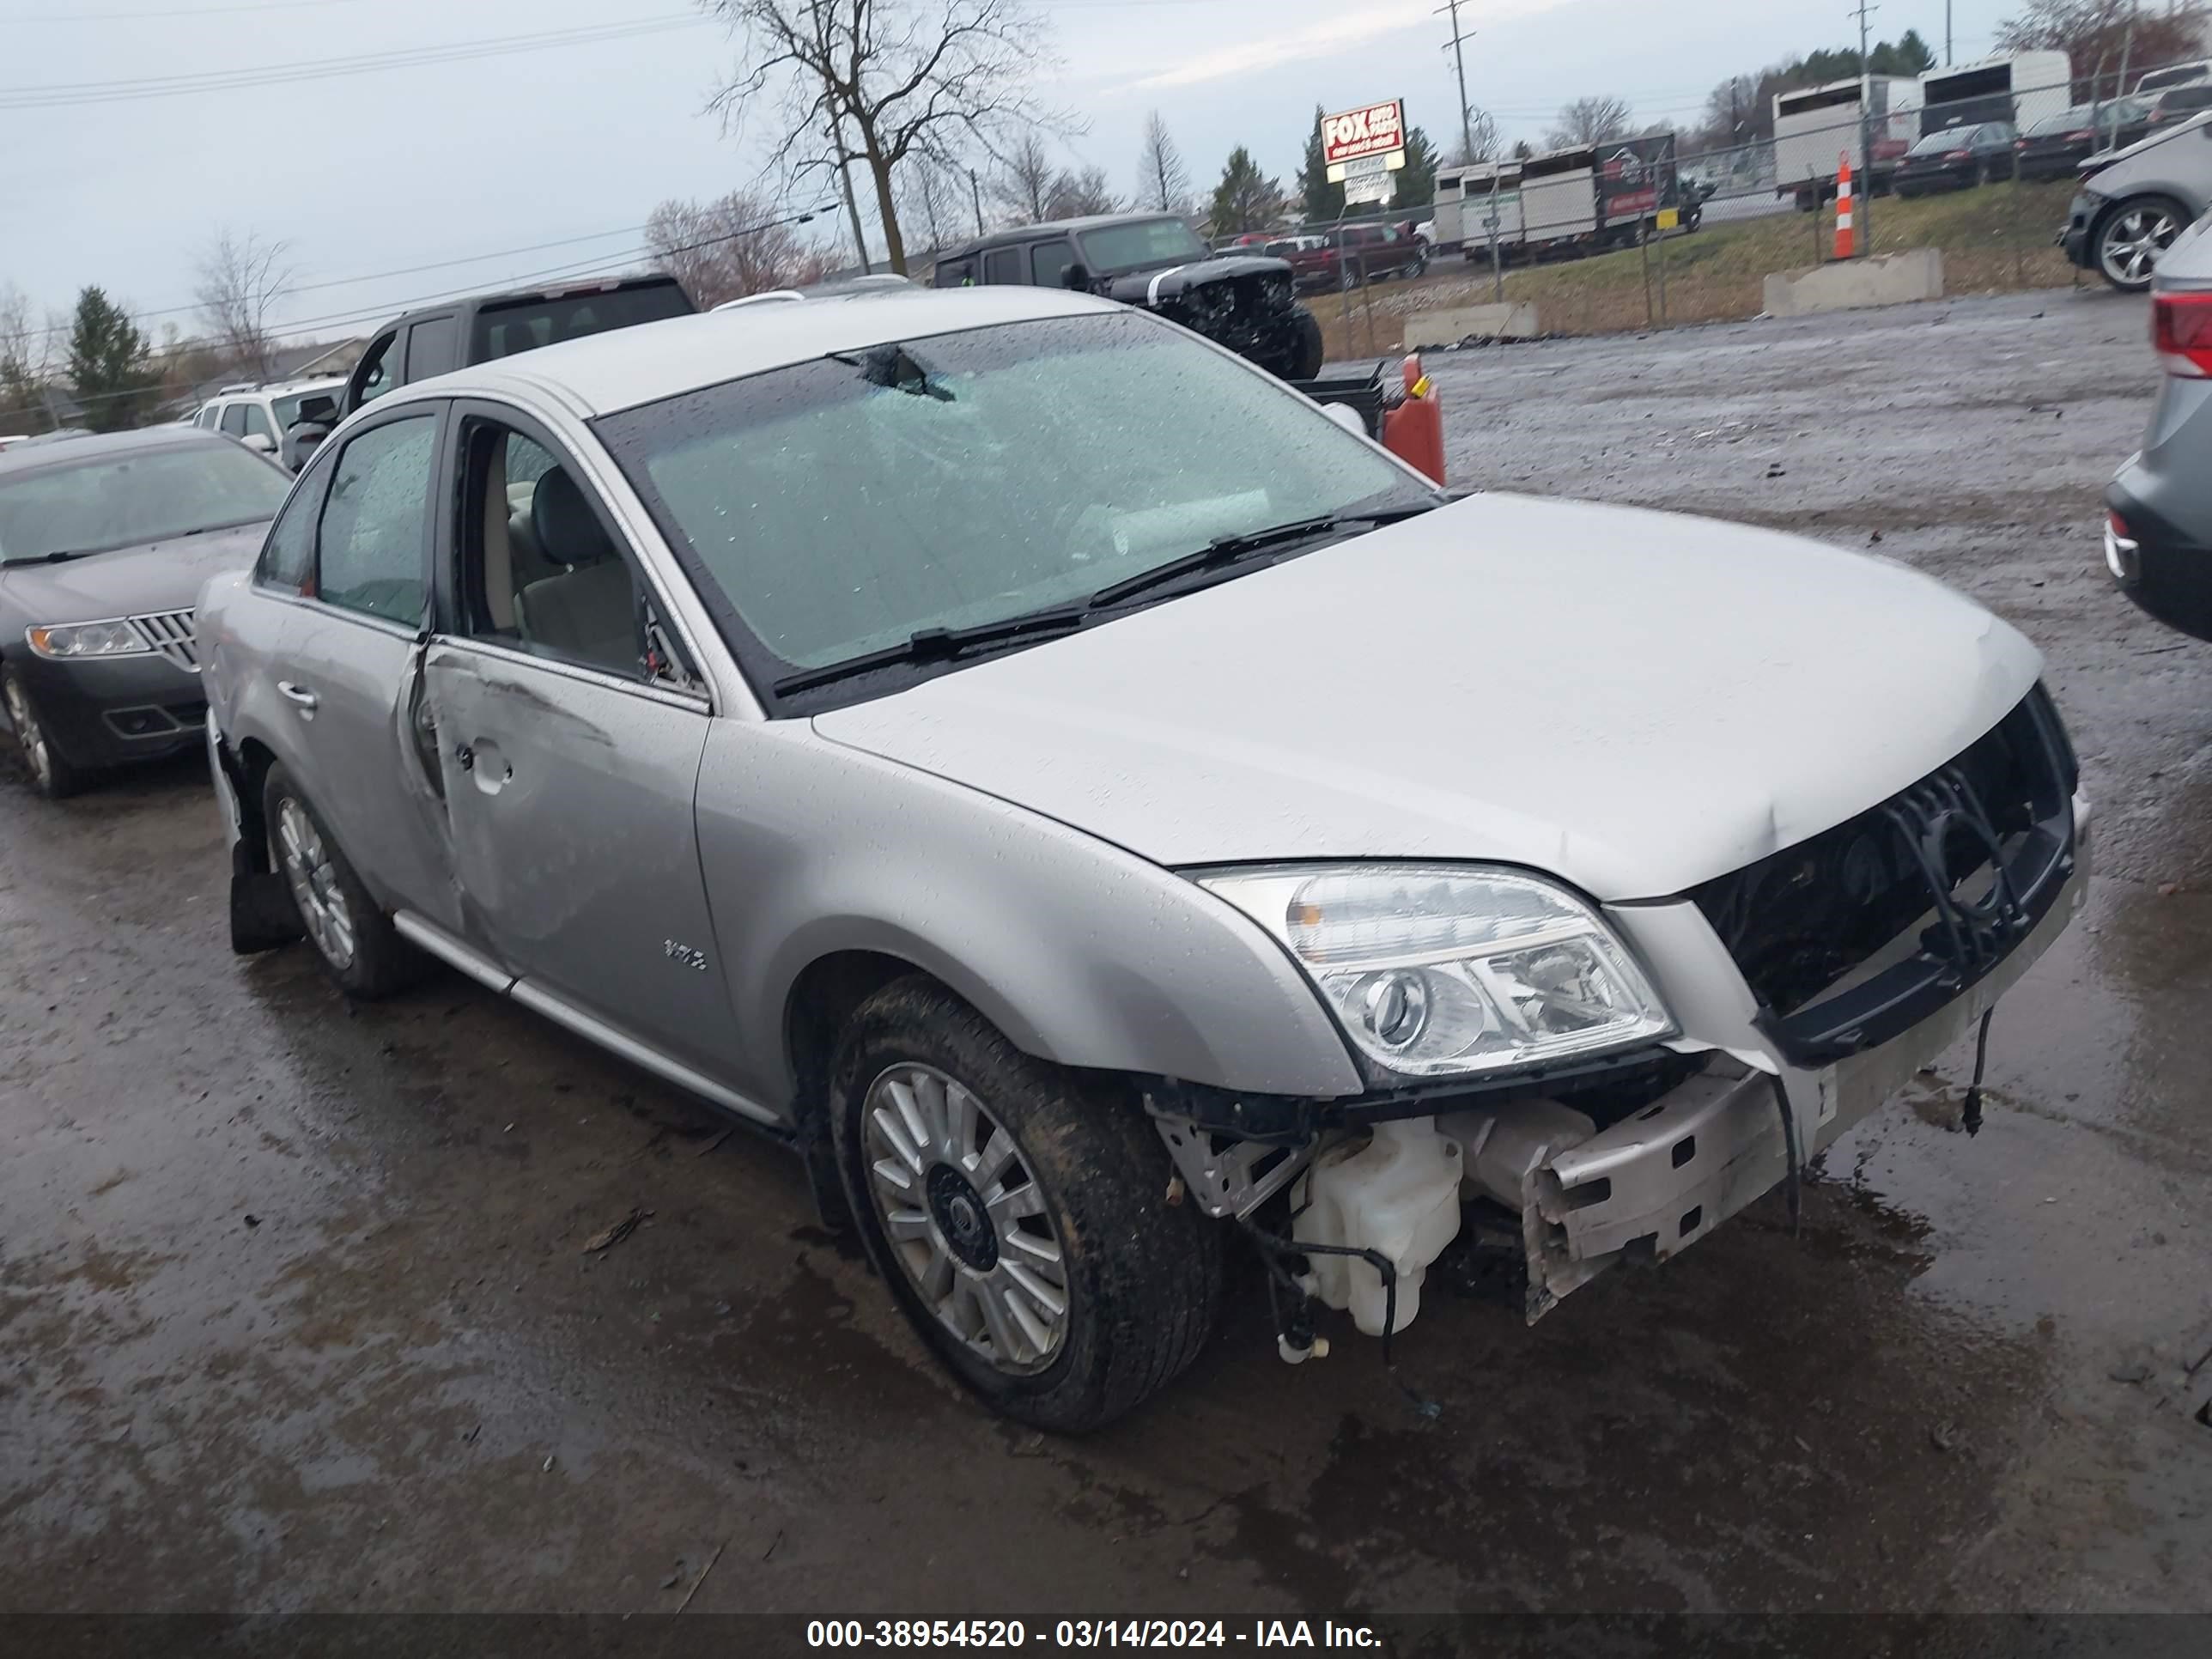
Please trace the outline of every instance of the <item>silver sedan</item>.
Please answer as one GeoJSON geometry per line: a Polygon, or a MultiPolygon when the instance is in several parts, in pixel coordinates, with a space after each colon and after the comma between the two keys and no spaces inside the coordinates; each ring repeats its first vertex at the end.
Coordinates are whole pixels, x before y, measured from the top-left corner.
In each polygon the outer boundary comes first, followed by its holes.
{"type": "Polygon", "coordinates": [[[233,942],[255,951],[305,934],[349,995],[391,994],[439,961],[791,1142],[937,1355],[997,1409],[1046,1428],[1082,1430],[1131,1408],[1188,1365],[1211,1331],[1232,1240],[1257,1252],[1285,1359],[1307,1358],[1337,1318],[1386,1340],[1416,1317],[1426,1269],[1486,1215],[1525,1242],[1532,1318],[1616,1261],[1668,1258],[1780,1183],[1976,1021],[2069,921],[2087,878],[2087,811],[2034,648],[2000,620],[1903,568],[1736,526],[1502,496],[1454,498],[1249,363],[1158,319],[1068,292],[993,288],[778,299],[564,344],[403,388],[345,422],[304,471],[251,573],[212,582],[200,602],[213,763],[233,836],[233,942]]]}

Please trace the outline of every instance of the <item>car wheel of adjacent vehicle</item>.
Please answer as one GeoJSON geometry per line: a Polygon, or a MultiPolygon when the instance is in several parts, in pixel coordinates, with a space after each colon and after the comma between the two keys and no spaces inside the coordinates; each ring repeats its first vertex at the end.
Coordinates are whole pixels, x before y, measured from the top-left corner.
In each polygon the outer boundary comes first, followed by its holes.
{"type": "Polygon", "coordinates": [[[368,1000],[389,995],[417,981],[426,965],[420,953],[395,931],[288,772],[281,764],[270,767],[264,788],[264,822],[267,826],[271,866],[285,878],[303,930],[333,979],[348,995],[368,1000]]]}
{"type": "Polygon", "coordinates": [[[58,799],[80,792],[90,780],[90,773],[72,764],[53,744],[19,675],[11,667],[0,671],[0,700],[4,700],[8,718],[21,758],[36,790],[48,799],[58,799]]]}
{"type": "Polygon", "coordinates": [[[1415,259],[1404,273],[1408,281],[1418,279],[1425,276],[1428,263],[1428,255],[1424,252],[1416,256],[1415,259]]]}
{"type": "Polygon", "coordinates": [[[1290,380],[1310,380],[1319,374],[1325,357],[1325,346],[1321,326],[1310,310],[1300,306],[1296,310],[1295,322],[1297,338],[1290,380]]]}
{"type": "Polygon", "coordinates": [[[2107,212],[2094,234],[2094,256],[2099,271],[2112,286],[2124,292],[2142,292],[2149,287],[2158,258],[2190,222],[2190,216],[2179,204],[2166,198],[2148,197],[2124,202],[2107,212]]]}
{"type": "Polygon", "coordinates": [[[1168,1198],[1173,1170],[1138,1104],[1119,1091],[1022,1054],[980,1015],[930,979],[898,980],[865,1000],[847,1026],[832,1068],[830,1103],[840,1171],[869,1253],[905,1316],[944,1364],[998,1411],[1039,1428],[1079,1433],[1131,1410],[1185,1369],[1211,1335],[1220,1292],[1222,1225],[1168,1198]]]}

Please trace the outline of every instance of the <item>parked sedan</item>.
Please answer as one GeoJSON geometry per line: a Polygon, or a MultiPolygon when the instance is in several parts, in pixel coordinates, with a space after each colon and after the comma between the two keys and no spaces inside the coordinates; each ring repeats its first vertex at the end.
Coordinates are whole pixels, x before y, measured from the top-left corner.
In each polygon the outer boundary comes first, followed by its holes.
{"type": "Polygon", "coordinates": [[[2033,646],[1978,605],[1899,566],[1739,525],[1495,495],[1457,501],[1256,368],[1164,319],[1063,289],[988,286],[789,300],[562,344],[398,389],[336,430],[272,527],[258,569],[213,581],[203,599],[214,766],[233,836],[234,943],[254,950],[302,931],[348,993],[391,993],[434,957],[795,1145],[830,1214],[849,1217],[904,1315],[951,1372],[1005,1413],[1056,1430],[1098,1425],[1165,1385],[1208,1340],[1234,1239],[1264,1263],[1280,1352],[1305,1358],[1327,1308],[1378,1336],[1416,1318],[1425,1272],[1474,1207],[1527,1240],[1532,1316],[1620,1260],[1665,1261],[1778,1185],[1976,1024],[2069,920],[2086,881],[2087,809],[2033,646]]]}
{"type": "Polygon", "coordinates": [[[50,798],[75,793],[101,768],[172,753],[200,742],[204,711],[195,635],[194,597],[210,574],[249,566],[290,480],[280,468],[230,439],[173,425],[146,431],[14,447],[0,458],[0,700],[15,745],[35,787],[50,798]]]}
{"type": "Polygon", "coordinates": [[[2106,561],[2115,582],[2136,605],[2167,624],[2199,639],[2212,641],[2212,216],[2197,220],[2172,243],[2157,265],[2152,289],[2153,337],[2164,374],[2142,448],[2123,465],[2106,489],[2106,561]]]}
{"type": "Polygon", "coordinates": [[[2149,130],[2149,108],[2140,100],[2124,99],[2074,107],[2035,122],[2014,143],[2015,168],[2022,180],[2039,181],[2075,176],[2081,163],[2097,150],[2112,149],[2132,143],[2149,130]]]}
{"type": "Polygon", "coordinates": [[[1911,198],[1942,190],[1972,187],[2011,177],[2014,167],[2014,146],[2017,135],[2010,122],[1991,122],[1975,126],[1952,128],[1922,137],[1898,162],[1891,178],[1891,186],[1899,197],[1911,198]]]}

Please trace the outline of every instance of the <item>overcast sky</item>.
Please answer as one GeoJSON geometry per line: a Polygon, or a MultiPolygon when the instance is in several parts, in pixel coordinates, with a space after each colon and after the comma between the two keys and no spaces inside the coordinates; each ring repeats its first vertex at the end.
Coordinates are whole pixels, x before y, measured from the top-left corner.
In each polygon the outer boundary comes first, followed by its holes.
{"type": "MultiPolygon", "coordinates": [[[[620,262],[656,201],[756,185],[781,137],[764,118],[729,136],[703,106],[738,61],[733,43],[689,0],[0,0],[0,283],[19,283],[40,307],[68,307],[82,284],[100,283],[158,331],[173,319],[191,333],[194,263],[218,225],[286,242],[303,289],[286,303],[287,327],[331,339],[361,332],[409,301],[466,287],[494,287],[562,264],[620,262]],[[106,84],[538,35],[595,26],[647,30],[613,39],[228,91],[22,107],[23,94],[80,100],[106,84]]],[[[1146,112],[1162,111],[1196,182],[1209,188],[1231,145],[1248,143],[1269,173],[1290,181],[1316,102],[1335,109],[1403,96],[1410,118],[1444,144],[1456,120],[1447,21],[1427,0],[1030,0],[1061,63],[1042,92],[1088,124],[1063,145],[1068,161],[1099,165],[1131,190],[1146,112]]],[[[1588,93],[1626,97],[1640,120],[1693,118],[1718,79],[1805,50],[1856,42],[1843,0],[1715,0],[1679,8],[1638,0],[1474,0],[1462,6],[1470,100],[1495,112],[1507,136],[1536,137],[1561,103],[1588,93]]],[[[1953,0],[1956,57],[1983,55],[2012,0],[1953,0]]],[[[1886,0],[1871,21],[1877,38],[1916,27],[1942,52],[1943,0],[1886,0]]]]}

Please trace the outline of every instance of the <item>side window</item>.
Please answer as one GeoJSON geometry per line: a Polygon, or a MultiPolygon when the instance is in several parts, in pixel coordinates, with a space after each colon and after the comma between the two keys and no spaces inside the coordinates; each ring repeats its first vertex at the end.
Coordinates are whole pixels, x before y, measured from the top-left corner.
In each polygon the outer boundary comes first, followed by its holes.
{"type": "Polygon", "coordinates": [[[933,285],[939,288],[950,288],[973,285],[977,279],[976,259],[969,256],[956,259],[940,260],[935,267],[933,276],[933,285]]]}
{"type": "Polygon", "coordinates": [[[198,410],[194,417],[194,424],[198,428],[213,430],[216,428],[222,412],[220,404],[210,404],[198,410]]]}
{"type": "Polygon", "coordinates": [[[248,402],[240,405],[245,413],[245,435],[260,434],[274,442],[276,435],[265,412],[259,404],[248,402]]]}
{"type": "Polygon", "coordinates": [[[443,317],[416,324],[410,328],[407,348],[406,373],[409,383],[446,372],[458,366],[456,349],[456,323],[452,317],[443,317]]]}
{"type": "Polygon", "coordinates": [[[984,283],[991,284],[1017,284],[1024,281],[1021,268],[1021,252],[1018,247],[992,249],[984,255],[984,283]]]}
{"type": "Polygon", "coordinates": [[[370,429],[350,441],[337,459],[320,525],[316,592],[325,603],[409,625],[420,623],[427,596],[427,513],[435,468],[436,418],[428,413],[370,429]]]}
{"type": "Polygon", "coordinates": [[[356,382],[360,388],[356,407],[364,405],[394,388],[398,382],[398,360],[396,354],[398,337],[396,331],[374,341],[365,353],[356,382]]]}
{"type": "Polygon", "coordinates": [[[227,434],[241,437],[246,434],[246,405],[241,403],[232,403],[223,407],[220,421],[220,429],[227,434]]]}
{"type": "Polygon", "coordinates": [[[254,572],[254,581],[294,592],[305,592],[309,588],[314,568],[315,530],[325,475],[312,472],[289,495],[267,533],[254,572]]]}
{"type": "Polygon", "coordinates": [[[1075,261],[1072,245],[1066,239],[1038,244],[1030,248],[1031,279],[1035,284],[1056,288],[1061,286],[1064,271],[1075,261]]]}
{"type": "Polygon", "coordinates": [[[459,549],[459,632],[538,655],[630,678],[689,687],[697,684],[653,615],[647,589],[612,533],[591,491],[557,456],[525,434],[491,420],[475,417],[464,430],[465,476],[459,549]]]}

